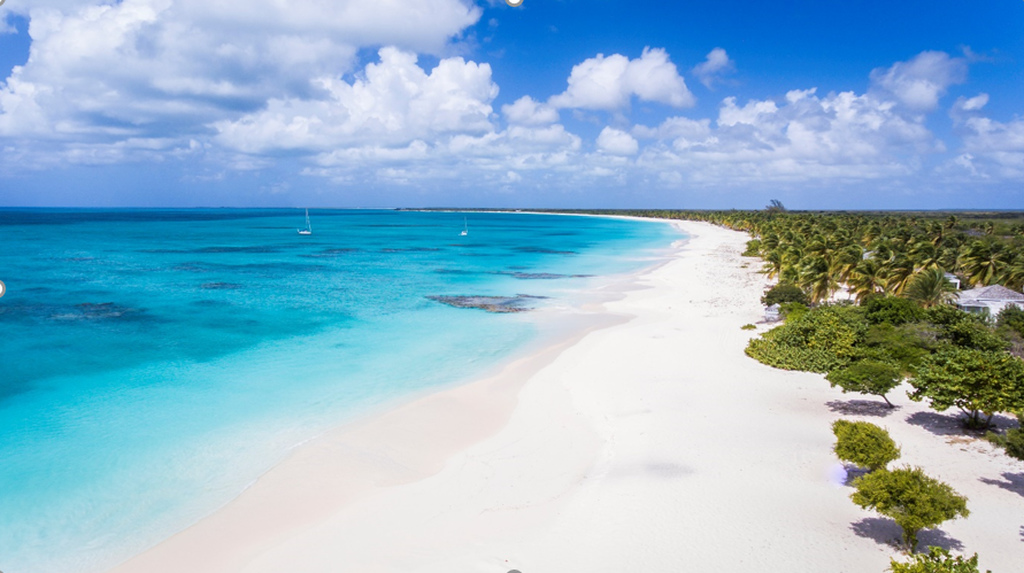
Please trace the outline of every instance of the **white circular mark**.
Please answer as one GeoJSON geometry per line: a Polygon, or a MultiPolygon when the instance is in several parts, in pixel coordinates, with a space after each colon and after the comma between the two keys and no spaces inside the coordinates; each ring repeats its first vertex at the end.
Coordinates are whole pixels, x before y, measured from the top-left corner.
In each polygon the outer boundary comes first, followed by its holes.
{"type": "MultiPolygon", "coordinates": [[[[3,297],[6,291],[6,287],[2,281],[0,281],[0,297],[3,297]]],[[[3,0],[0,0],[0,4],[2,4],[3,0]]]]}
{"type": "MultiPolygon", "coordinates": [[[[517,7],[521,6],[524,0],[506,0],[506,2],[509,6],[513,7],[517,7]]],[[[0,3],[2,3],[2,0],[0,0],[0,3]]]]}

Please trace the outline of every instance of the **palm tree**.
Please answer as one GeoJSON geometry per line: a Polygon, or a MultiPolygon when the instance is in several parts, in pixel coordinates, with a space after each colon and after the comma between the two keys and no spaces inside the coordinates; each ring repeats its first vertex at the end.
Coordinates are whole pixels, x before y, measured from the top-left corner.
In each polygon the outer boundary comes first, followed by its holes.
{"type": "Polygon", "coordinates": [[[919,271],[931,268],[937,267],[941,253],[931,242],[925,241],[920,241],[912,246],[910,250],[910,256],[913,261],[915,270],[919,271]]]}
{"type": "Polygon", "coordinates": [[[949,304],[956,300],[958,296],[954,285],[946,278],[943,270],[939,268],[930,268],[917,273],[908,284],[903,294],[907,297],[918,302],[926,308],[942,304],[949,304]]]}
{"type": "Polygon", "coordinates": [[[962,255],[962,267],[969,283],[973,286],[980,285],[985,286],[993,284],[1001,274],[1007,258],[1003,243],[998,243],[978,240],[973,242],[962,255]]]}
{"type": "Polygon", "coordinates": [[[828,261],[825,257],[817,256],[808,256],[802,265],[799,284],[809,292],[812,303],[818,303],[828,298],[838,289],[839,285],[828,261]]]}
{"type": "Polygon", "coordinates": [[[886,279],[886,291],[895,295],[900,295],[906,287],[915,270],[915,265],[911,259],[901,254],[894,256],[887,266],[886,279]]]}
{"type": "Polygon", "coordinates": [[[1014,290],[1020,290],[1024,285],[1024,255],[1018,254],[1011,263],[1006,266],[1004,272],[1002,279],[1003,285],[1014,290]]]}
{"type": "Polygon", "coordinates": [[[885,288],[885,274],[886,270],[883,264],[876,260],[872,259],[865,259],[860,262],[850,276],[848,281],[857,301],[860,302],[869,295],[884,292],[885,288]]]}

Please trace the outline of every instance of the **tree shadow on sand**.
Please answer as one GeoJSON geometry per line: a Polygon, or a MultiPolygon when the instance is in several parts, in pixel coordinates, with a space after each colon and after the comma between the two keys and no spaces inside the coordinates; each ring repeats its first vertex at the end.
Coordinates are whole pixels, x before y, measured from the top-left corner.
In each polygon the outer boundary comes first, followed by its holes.
{"type": "Polygon", "coordinates": [[[989,428],[974,430],[964,426],[964,416],[958,412],[954,414],[942,414],[934,412],[922,411],[910,415],[905,419],[910,424],[921,427],[938,436],[959,435],[970,435],[981,436],[986,431],[1014,427],[1018,424],[1014,419],[998,414],[992,417],[989,428]]]}
{"type": "MultiPolygon", "coordinates": [[[[880,544],[902,549],[902,529],[892,519],[872,517],[862,519],[851,524],[850,528],[858,536],[871,539],[880,544]]],[[[963,551],[963,543],[939,529],[926,529],[920,531],[918,535],[918,549],[934,546],[942,547],[947,550],[963,551]]]]}
{"type": "Polygon", "coordinates": [[[892,407],[883,402],[867,400],[834,400],[826,403],[831,411],[845,415],[851,415],[881,417],[885,417],[899,410],[900,406],[892,407]]]}
{"type": "Polygon", "coordinates": [[[994,485],[1011,492],[1024,496],[1024,473],[1019,473],[1005,472],[1001,474],[1003,480],[984,478],[979,478],[979,481],[990,485],[994,485]]]}
{"type": "Polygon", "coordinates": [[[964,427],[959,416],[955,415],[948,415],[925,411],[921,412],[916,412],[905,419],[910,424],[924,428],[933,434],[941,436],[963,434],[964,427]]]}

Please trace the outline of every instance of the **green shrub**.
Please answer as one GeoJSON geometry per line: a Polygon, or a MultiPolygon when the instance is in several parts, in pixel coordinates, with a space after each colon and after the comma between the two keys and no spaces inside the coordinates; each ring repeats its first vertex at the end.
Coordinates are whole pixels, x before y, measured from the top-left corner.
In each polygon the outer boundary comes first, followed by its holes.
{"type": "Polygon", "coordinates": [[[760,254],[761,241],[757,239],[752,239],[746,243],[746,248],[742,255],[743,256],[757,257],[761,255],[760,254]]]}
{"type": "Polygon", "coordinates": [[[935,325],[944,327],[949,326],[965,321],[984,323],[984,318],[961,310],[949,305],[939,305],[925,310],[925,320],[935,325]]]}
{"type": "Polygon", "coordinates": [[[854,485],[858,490],[851,495],[853,502],[865,509],[872,509],[894,520],[903,529],[903,540],[907,548],[913,552],[917,543],[917,533],[922,529],[935,527],[948,520],[969,515],[966,498],[960,495],[948,485],[928,476],[919,468],[904,467],[890,471],[884,470],[870,473],[855,480],[854,485]]]}
{"type": "Polygon", "coordinates": [[[1020,428],[1007,430],[1005,440],[1005,446],[1007,454],[1019,460],[1024,460],[1024,429],[1020,428]]]}
{"type": "Polygon", "coordinates": [[[888,570],[894,573],[979,573],[977,553],[966,559],[962,556],[951,556],[947,550],[931,545],[927,554],[913,554],[909,562],[903,563],[892,560],[888,570]]]}
{"type": "Polygon", "coordinates": [[[780,315],[787,321],[796,319],[806,314],[810,311],[809,307],[805,304],[797,302],[780,303],[780,315]]]}
{"type": "Polygon", "coordinates": [[[866,311],[865,316],[870,324],[880,324],[884,323],[896,326],[907,323],[923,321],[926,316],[925,310],[916,302],[910,299],[886,296],[888,297],[873,297],[866,299],[864,307],[866,311]]]}
{"type": "Polygon", "coordinates": [[[1010,343],[988,326],[980,322],[969,320],[964,320],[948,326],[942,330],[941,338],[948,341],[957,346],[964,348],[989,351],[1001,351],[1009,348],[1010,343]]]}
{"type": "Polygon", "coordinates": [[[874,471],[885,468],[888,463],[901,457],[899,449],[886,430],[868,422],[852,422],[845,420],[837,420],[832,425],[832,430],[837,439],[833,449],[839,459],[874,471]]]}
{"type": "Polygon", "coordinates": [[[857,355],[856,344],[862,340],[867,327],[860,308],[846,305],[832,305],[817,308],[798,316],[788,315],[785,323],[765,333],[759,338],[752,340],[746,350],[747,354],[765,364],[782,369],[811,371],[825,373],[844,365],[857,355]]]}
{"type": "Polygon", "coordinates": [[[789,302],[796,302],[805,305],[809,304],[810,300],[806,293],[799,287],[790,283],[779,283],[767,291],[761,299],[762,304],[766,306],[770,306],[774,304],[781,304],[789,302]]]}
{"type": "Polygon", "coordinates": [[[885,394],[899,385],[902,379],[900,368],[888,362],[870,359],[865,359],[853,362],[843,367],[838,368],[829,372],[826,377],[832,387],[839,386],[843,392],[854,392],[881,396],[889,406],[894,407],[885,394]]]}
{"type": "Polygon", "coordinates": [[[863,344],[860,348],[859,357],[898,364],[902,373],[907,374],[926,356],[930,354],[940,346],[938,339],[940,332],[938,328],[926,323],[910,323],[895,327],[890,324],[884,323],[870,326],[866,332],[863,344]]]}
{"type": "Polygon", "coordinates": [[[1016,332],[1019,336],[1024,337],[1024,310],[1015,305],[1011,305],[1004,308],[997,316],[997,323],[999,326],[1016,332]]]}
{"type": "Polygon", "coordinates": [[[753,324],[749,324],[749,323],[742,326],[741,327],[742,330],[756,330],[756,326],[753,324]]]}

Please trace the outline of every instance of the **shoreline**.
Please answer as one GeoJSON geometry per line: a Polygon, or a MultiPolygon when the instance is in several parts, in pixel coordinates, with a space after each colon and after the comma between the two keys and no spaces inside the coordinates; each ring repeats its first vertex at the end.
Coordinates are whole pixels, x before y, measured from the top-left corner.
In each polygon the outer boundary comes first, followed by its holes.
{"type": "Polygon", "coordinates": [[[980,553],[982,570],[1011,571],[1024,557],[1024,471],[983,441],[944,439],[919,421],[931,411],[901,397],[895,415],[844,414],[842,409],[865,401],[862,396],[840,394],[817,374],[775,370],[746,357],[742,350],[756,333],[739,327],[761,320],[759,260],[741,257],[747,235],[702,223],[673,221],[691,236],[667,261],[634,276],[620,298],[602,299],[600,316],[613,319],[509,364],[495,376],[433,393],[304,444],[232,502],[200,522],[112,570],[116,573],[177,571],[231,573],[370,571],[667,571],[672,570],[883,571],[896,554],[886,541],[899,533],[894,523],[857,507],[847,498],[852,489],[837,481],[830,422],[840,417],[868,420],[886,426],[903,449],[902,463],[918,465],[968,496],[972,516],[923,533],[921,541],[945,544],[957,552],[980,553]]]}
{"type": "MultiPolygon", "coordinates": [[[[672,255],[687,239],[683,236],[652,259],[654,263],[637,271],[605,277],[601,286],[583,288],[568,307],[535,309],[539,336],[514,355],[472,379],[423,390],[382,403],[357,417],[293,447],[289,453],[231,500],[189,526],[104,572],[164,572],[237,571],[263,542],[286,537],[343,506],[382,489],[419,480],[439,472],[449,457],[497,432],[515,408],[518,390],[537,372],[590,333],[628,321],[629,317],[603,311],[603,304],[620,299],[634,287],[638,277],[668,263],[672,255]],[[471,405],[463,413],[452,409],[459,404],[471,405]],[[416,451],[420,447],[433,448],[428,456],[416,451]],[[445,428],[427,427],[441,420],[445,428]],[[325,466],[319,462],[332,458],[325,466]]],[[[651,223],[649,218],[607,216],[651,223]]],[[[675,226],[671,221],[657,222],[675,226]]]]}

